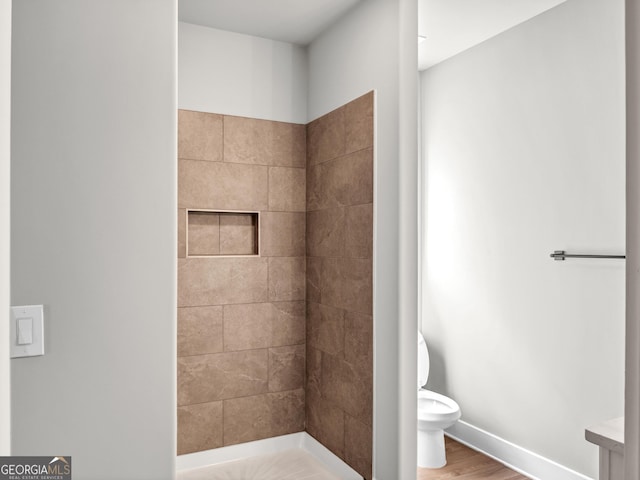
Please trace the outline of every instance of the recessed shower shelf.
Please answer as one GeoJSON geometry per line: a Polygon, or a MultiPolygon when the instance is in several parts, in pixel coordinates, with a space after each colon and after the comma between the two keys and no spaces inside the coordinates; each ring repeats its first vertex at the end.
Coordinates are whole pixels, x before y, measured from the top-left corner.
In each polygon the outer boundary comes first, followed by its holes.
{"type": "Polygon", "coordinates": [[[259,212],[189,209],[186,216],[186,235],[187,257],[218,257],[241,256],[259,256],[259,212]]]}

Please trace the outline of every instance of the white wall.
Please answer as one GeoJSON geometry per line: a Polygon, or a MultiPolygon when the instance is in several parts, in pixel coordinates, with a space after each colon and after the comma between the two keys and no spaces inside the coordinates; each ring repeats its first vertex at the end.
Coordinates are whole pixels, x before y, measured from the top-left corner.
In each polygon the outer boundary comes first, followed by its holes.
{"type": "Polygon", "coordinates": [[[17,455],[71,455],[76,479],[168,479],[173,478],[176,430],[175,342],[176,282],[176,0],[103,1],[61,0],[54,2],[14,1],[12,95],[12,304],[45,304],[45,356],[12,360],[13,453],[17,455]]]}
{"type": "Polygon", "coordinates": [[[418,60],[418,48],[416,40],[418,35],[418,0],[399,0],[399,123],[399,152],[398,157],[399,179],[399,253],[398,257],[399,275],[398,284],[399,306],[398,322],[399,338],[398,372],[399,394],[399,409],[398,420],[399,436],[398,449],[399,467],[398,478],[413,480],[416,474],[417,456],[417,402],[416,387],[417,369],[416,332],[418,327],[419,311],[419,200],[418,101],[419,103],[417,66],[418,60]]]}
{"type": "Polygon", "coordinates": [[[571,0],[422,74],[424,152],[426,161],[426,255],[423,328],[433,362],[428,387],[451,396],[460,404],[464,421],[592,477],[597,472],[597,449],[584,441],[584,427],[623,414],[624,362],[624,262],[619,260],[551,260],[548,255],[556,249],[587,253],[623,253],[625,249],[624,14],[622,0],[571,0]]]}
{"type": "Polygon", "coordinates": [[[414,48],[406,46],[408,41],[415,42],[416,25],[410,25],[409,17],[416,18],[416,1],[400,2],[396,0],[370,0],[361,3],[311,44],[308,48],[309,64],[308,119],[312,120],[371,90],[376,90],[376,112],[374,258],[374,476],[379,480],[396,480],[415,479],[415,414],[416,410],[415,379],[416,280],[406,262],[415,260],[415,251],[410,251],[415,234],[415,188],[411,185],[402,185],[406,190],[401,198],[399,181],[415,177],[416,161],[411,152],[415,147],[415,137],[409,133],[400,137],[399,122],[405,132],[417,132],[415,115],[406,110],[406,99],[415,98],[415,77],[417,69],[417,56],[414,48]],[[411,384],[411,392],[402,392],[399,387],[411,384]],[[400,86],[414,91],[407,91],[401,97],[400,86]],[[405,338],[408,331],[412,332],[409,343],[405,338]]]}
{"type": "Polygon", "coordinates": [[[10,300],[10,273],[9,269],[10,261],[10,123],[11,35],[11,0],[1,0],[0,5],[0,147],[0,299],[0,331],[0,425],[4,425],[0,432],[0,456],[9,455],[10,449],[11,424],[10,419],[10,371],[9,348],[9,324],[8,320],[10,300]]]}
{"type": "Polygon", "coordinates": [[[306,54],[302,47],[287,43],[179,22],[179,68],[179,108],[200,111],[303,124],[307,121],[306,106],[306,54]]]}

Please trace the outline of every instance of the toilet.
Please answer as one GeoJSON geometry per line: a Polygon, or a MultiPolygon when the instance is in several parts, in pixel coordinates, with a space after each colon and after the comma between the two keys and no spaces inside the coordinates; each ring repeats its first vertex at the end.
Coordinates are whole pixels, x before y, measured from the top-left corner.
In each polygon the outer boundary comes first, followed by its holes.
{"type": "Polygon", "coordinates": [[[445,396],[422,388],[427,382],[429,371],[429,358],[426,343],[422,334],[418,331],[418,402],[417,423],[418,439],[417,443],[418,451],[418,466],[425,468],[440,468],[446,465],[446,460],[444,438],[444,430],[454,424],[461,416],[460,408],[455,401],[445,396]]]}

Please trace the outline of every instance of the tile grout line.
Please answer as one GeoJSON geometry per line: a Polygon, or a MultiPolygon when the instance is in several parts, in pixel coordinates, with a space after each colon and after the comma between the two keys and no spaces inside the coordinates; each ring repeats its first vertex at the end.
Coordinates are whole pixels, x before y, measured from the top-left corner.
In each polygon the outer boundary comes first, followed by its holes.
{"type": "MultiPolygon", "coordinates": [[[[199,162],[205,162],[209,163],[235,165],[239,166],[258,167],[285,168],[283,169],[296,169],[301,170],[307,168],[304,166],[285,164],[274,164],[260,163],[236,162],[220,160],[212,160],[201,158],[191,158],[182,156],[184,157],[178,157],[178,161],[199,162]]],[[[367,149],[365,148],[352,153],[356,153],[358,152],[367,149]]]]}
{"type": "Polygon", "coordinates": [[[208,401],[183,404],[176,406],[179,408],[188,407],[213,403],[232,401],[235,400],[274,394],[293,393],[304,389],[304,387],[300,387],[295,389],[280,390],[272,392],[268,391],[248,395],[244,395],[236,397],[232,397],[215,400],[208,401]]]}
{"type": "MultiPolygon", "coordinates": [[[[328,163],[334,161],[340,160],[345,158],[362,152],[367,150],[371,150],[372,156],[373,154],[374,145],[369,145],[353,151],[346,153],[342,153],[336,156],[313,163],[310,167],[314,167],[328,163]]],[[[188,158],[183,160],[189,160],[188,158]]]]}
{"type": "MultiPolygon", "coordinates": [[[[270,300],[262,301],[246,302],[215,304],[209,304],[187,305],[178,305],[177,309],[186,308],[193,308],[216,307],[232,306],[245,305],[255,305],[271,303],[279,304],[296,303],[304,302],[304,299],[299,299],[295,300],[270,300]]],[[[302,258],[300,257],[276,257],[279,258],[302,258]]],[[[313,257],[316,258],[321,258],[319,257],[313,257]]]]}

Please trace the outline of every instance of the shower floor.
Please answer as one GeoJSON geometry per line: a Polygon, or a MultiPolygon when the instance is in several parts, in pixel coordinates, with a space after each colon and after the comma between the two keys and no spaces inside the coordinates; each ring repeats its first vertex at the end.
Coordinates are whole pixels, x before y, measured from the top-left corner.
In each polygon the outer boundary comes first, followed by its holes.
{"type": "Polygon", "coordinates": [[[340,478],[329,471],[317,460],[310,454],[301,449],[290,449],[281,452],[245,458],[244,459],[178,472],[177,480],[340,480],[340,478]]]}

